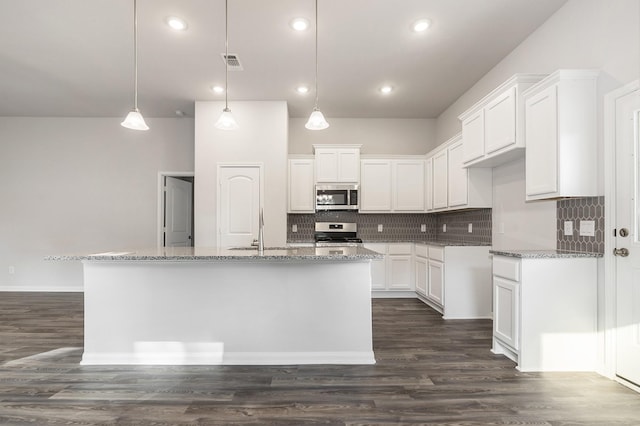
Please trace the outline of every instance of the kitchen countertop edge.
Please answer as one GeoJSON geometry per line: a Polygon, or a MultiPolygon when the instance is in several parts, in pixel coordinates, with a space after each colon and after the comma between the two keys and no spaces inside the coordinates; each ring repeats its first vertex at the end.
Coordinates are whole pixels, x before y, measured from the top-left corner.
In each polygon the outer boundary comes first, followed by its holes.
{"type": "Polygon", "coordinates": [[[599,258],[603,257],[603,254],[586,252],[580,252],[552,249],[550,250],[490,250],[491,254],[509,257],[532,259],[542,259],[565,258],[599,258]]]}

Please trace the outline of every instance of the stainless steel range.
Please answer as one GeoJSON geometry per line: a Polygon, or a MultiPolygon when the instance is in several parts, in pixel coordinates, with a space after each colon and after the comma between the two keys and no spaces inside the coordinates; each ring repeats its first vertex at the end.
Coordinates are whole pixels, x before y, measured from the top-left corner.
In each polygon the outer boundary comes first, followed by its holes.
{"type": "Polygon", "coordinates": [[[352,246],[356,246],[362,243],[361,239],[357,237],[357,224],[354,223],[315,222],[315,229],[314,238],[317,247],[352,246]]]}

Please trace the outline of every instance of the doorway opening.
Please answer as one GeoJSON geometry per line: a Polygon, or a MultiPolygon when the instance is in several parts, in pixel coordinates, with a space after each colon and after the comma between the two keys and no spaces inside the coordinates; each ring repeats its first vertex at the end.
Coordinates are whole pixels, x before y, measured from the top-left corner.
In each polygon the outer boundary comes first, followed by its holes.
{"type": "Polygon", "coordinates": [[[158,247],[185,247],[194,246],[194,172],[160,172],[158,176],[158,223],[157,242],[158,247]]]}

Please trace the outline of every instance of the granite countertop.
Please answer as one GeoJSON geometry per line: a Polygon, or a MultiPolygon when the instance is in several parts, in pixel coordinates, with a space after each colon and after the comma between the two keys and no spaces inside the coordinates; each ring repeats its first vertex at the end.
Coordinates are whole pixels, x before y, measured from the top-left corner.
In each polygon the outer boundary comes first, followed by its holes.
{"type": "Polygon", "coordinates": [[[563,250],[552,249],[548,250],[490,250],[491,254],[511,257],[533,259],[569,258],[598,258],[603,257],[604,254],[583,252],[578,252],[563,250]]]}
{"type": "Polygon", "coordinates": [[[437,246],[486,246],[490,247],[491,243],[467,242],[454,241],[442,240],[426,240],[422,241],[415,241],[415,243],[420,244],[432,245],[437,246]]]}
{"type": "MultiPolygon", "coordinates": [[[[440,246],[486,246],[490,247],[492,243],[466,242],[443,240],[419,240],[415,241],[399,240],[364,240],[362,244],[387,244],[392,243],[424,244],[440,246]]],[[[289,245],[293,246],[297,245],[302,246],[312,246],[316,243],[312,242],[297,241],[286,243],[289,245]]]]}
{"type": "Polygon", "coordinates": [[[88,254],[54,255],[46,256],[44,260],[61,261],[71,260],[92,261],[248,261],[259,260],[293,261],[340,260],[348,261],[374,259],[382,259],[383,255],[362,247],[265,247],[263,254],[259,254],[256,248],[239,248],[182,247],[162,247],[154,248],[116,251],[88,254]]]}

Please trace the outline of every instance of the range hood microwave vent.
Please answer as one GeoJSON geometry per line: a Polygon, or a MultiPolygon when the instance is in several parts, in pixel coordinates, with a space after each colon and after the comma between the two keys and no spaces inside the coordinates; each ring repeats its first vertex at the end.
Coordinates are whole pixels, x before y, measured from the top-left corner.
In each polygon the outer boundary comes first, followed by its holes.
{"type": "Polygon", "coordinates": [[[228,56],[225,56],[225,53],[221,53],[221,58],[222,56],[223,63],[227,64],[228,61],[228,66],[230,71],[242,71],[243,69],[238,56],[237,54],[228,54],[228,56]]]}

